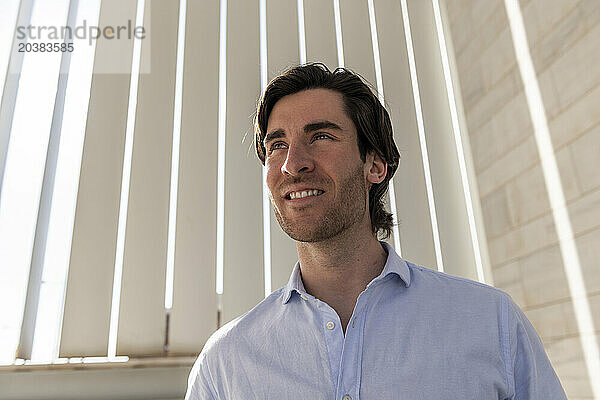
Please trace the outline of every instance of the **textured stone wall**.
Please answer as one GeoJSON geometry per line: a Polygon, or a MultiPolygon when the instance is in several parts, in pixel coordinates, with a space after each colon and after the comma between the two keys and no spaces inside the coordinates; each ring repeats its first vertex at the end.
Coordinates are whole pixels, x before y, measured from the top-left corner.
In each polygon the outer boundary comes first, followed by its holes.
{"type": "MultiPolygon", "coordinates": [[[[593,396],[578,334],[578,328],[559,246],[528,107],[514,50],[503,0],[446,0],[447,9],[486,231],[495,285],[508,292],[527,314],[542,338],[550,357],[570,399],[589,399],[593,396]]],[[[520,0],[530,50],[545,106],[550,132],[576,242],[597,337],[600,330],[600,0],[520,0]]]]}

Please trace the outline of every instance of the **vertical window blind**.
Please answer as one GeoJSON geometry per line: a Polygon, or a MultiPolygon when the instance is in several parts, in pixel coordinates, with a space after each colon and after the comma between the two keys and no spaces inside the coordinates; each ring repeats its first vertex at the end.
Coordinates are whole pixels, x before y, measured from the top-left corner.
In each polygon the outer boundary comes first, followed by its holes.
{"type": "MultiPolygon", "coordinates": [[[[3,285],[14,287],[11,307],[2,306],[3,319],[12,311],[12,326],[3,327],[3,335],[10,331],[17,339],[2,341],[3,364],[11,364],[17,358],[31,360],[37,318],[48,318],[56,324],[53,350],[46,352],[48,360],[73,357],[138,357],[197,354],[212,331],[253,307],[270,291],[285,285],[296,258],[295,243],[282,232],[271,209],[264,207],[265,191],[262,167],[252,152],[253,115],[262,86],[286,68],[304,62],[324,62],[331,70],[343,64],[365,78],[384,101],[390,114],[402,162],[391,185],[393,196],[387,200],[388,209],[396,211],[397,228],[389,240],[408,260],[459,275],[490,282],[485,263],[478,268],[477,253],[486,253],[483,231],[470,229],[469,208],[478,209],[464,193],[464,186],[471,184],[460,164],[463,148],[456,145],[449,99],[453,97],[444,72],[433,2],[380,0],[366,2],[305,0],[268,1],[206,1],[98,0],[96,14],[80,4],[70,23],[81,24],[85,12],[88,25],[113,26],[142,23],[149,34],[144,38],[113,41],[100,37],[87,52],[74,52],[67,71],[50,70],[54,84],[43,104],[27,103],[31,113],[47,112],[50,119],[63,108],[63,119],[78,115],[78,161],[62,168],[47,169],[52,146],[42,140],[41,170],[58,182],[64,174],[75,175],[71,202],[63,192],[47,188],[48,180],[39,178],[36,186],[42,196],[11,203],[7,183],[20,178],[10,158],[22,134],[16,120],[1,128],[7,163],[3,161],[2,215],[20,215],[26,201],[35,202],[32,245],[18,243],[5,219],[0,220],[4,247],[22,245],[22,253],[11,258],[0,253],[3,285]],[[41,243],[56,243],[48,229],[39,231],[45,203],[50,214],[55,208],[68,206],[73,216],[61,236],[69,245],[64,262],[64,278],[53,286],[54,304],[44,289],[44,273],[60,266],[45,253],[35,254],[41,243]],[[58,108],[59,77],[67,78],[62,106],[58,108]],[[68,82],[80,73],[83,84],[69,90],[68,82]],[[75,98],[87,108],[68,106],[75,98]]],[[[18,66],[6,76],[1,113],[12,115],[17,107],[10,97],[25,95],[28,53],[20,66],[13,48],[7,62],[18,66]],[[16,90],[9,82],[21,79],[16,90]]],[[[40,8],[41,1],[22,0],[10,26],[20,26],[40,8]]],[[[63,26],[76,0],[64,1],[65,18],[51,23],[63,26]]],[[[39,139],[52,134],[49,123],[34,131],[39,139]]],[[[66,142],[60,141],[54,150],[60,154],[66,142]]]]}

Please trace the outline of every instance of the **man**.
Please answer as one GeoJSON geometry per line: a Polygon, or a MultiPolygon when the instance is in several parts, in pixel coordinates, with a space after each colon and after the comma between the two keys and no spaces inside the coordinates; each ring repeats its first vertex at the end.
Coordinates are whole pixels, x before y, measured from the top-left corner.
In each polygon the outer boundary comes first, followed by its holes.
{"type": "Polygon", "coordinates": [[[447,275],[403,261],[389,245],[377,239],[389,236],[393,217],[384,209],[382,199],[399,162],[388,113],[360,78],[343,68],[332,72],[318,63],[290,69],[269,84],[258,105],[255,138],[256,153],[267,168],[267,182],[275,214],[283,230],[296,242],[299,259],[286,286],[274,292],[252,310],[219,329],[207,342],[190,374],[186,399],[515,399],[566,399],[565,395],[537,334],[522,312],[504,292],[479,283],[447,275]]]}

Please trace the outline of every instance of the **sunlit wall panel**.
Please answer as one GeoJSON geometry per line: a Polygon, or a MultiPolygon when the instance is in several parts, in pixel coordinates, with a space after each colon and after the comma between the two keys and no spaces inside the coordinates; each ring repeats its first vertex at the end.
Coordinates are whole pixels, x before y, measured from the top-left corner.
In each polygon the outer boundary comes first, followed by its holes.
{"type": "Polygon", "coordinates": [[[444,272],[477,280],[477,271],[468,222],[468,218],[455,143],[446,85],[442,67],[442,63],[434,18],[432,2],[411,0],[408,5],[417,69],[419,73],[419,85],[432,178],[444,268],[444,272]]]}
{"type": "Polygon", "coordinates": [[[169,332],[169,354],[185,353],[196,354],[217,326],[217,300],[215,288],[216,270],[217,147],[218,129],[218,65],[219,4],[215,2],[208,4],[201,0],[187,0],[187,12],[184,75],[179,172],[179,185],[175,250],[173,305],[171,312],[169,332]]]}
{"type": "Polygon", "coordinates": [[[338,66],[337,59],[335,25],[333,24],[334,16],[333,1],[313,0],[304,0],[304,11],[305,29],[307,53],[307,62],[322,62],[332,70],[338,66]]]}
{"type": "MultiPolygon", "coordinates": [[[[129,73],[106,73],[107,60],[112,60],[114,71],[131,71],[133,40],[110,41],[100,39],[97,43],[94,70],[82,160],[66,294],[59,356],[97,355],[102,357],[107,354],[119,208],[130,77],[129,73]]],[[[104,0],[101,5],[100,24],[126,25],[128,20],[136,21],[136,0],[104,0]]]]}
{"type": "Polygon", "coordinates": [[[375,4],[380,51],[383,84],[385,91],[385,101],[394,129],[394,139],[400,153],[400,164],[393,181],[395,189],[398,226],[401,238],[402,256],[406,259],[421,265],[435,267],[436,263],[432,228],[425,184],[424,170],[419,141],[415,108],[411,83],[407,50],[404,38],[403,23],[400,2],[393,0],[377,0],[375,4]]]}
{"type": "Polygon", "coordinates": [[[167,254],[167,235],[170,183],[175,76],[179,3],[174,0],[146,3],[144,26],[152,31],[149,40],[142,40],[141,57],[146,60],[150,51],[150,66],[149,73],[142,72],[139,78],[138,97],[133,145],[130,188],[125,241],[117,342],[117,355],[156,355],[162,353],[165,337],[165,308],[164,303],[167,254]]]}
{"type": "MultiPolygon", "coordinates": [[[[297,11],[297,0],[275,1],[267,1],[267,59],[268,79],[270,80],[281,73],[286,68],[296,65],[300,62],[299,55],[299,35],[298,24],[291,23],[298,20],[297,11]]],[[[297,253],[295,243],[281,228],[275,217],[271,206],[270,216],[271,236],[270,247],[271,251],[272,289],[274,290],[286,284],[289,278],[292,269],[297,259],[297,253]]]]}
{"type": "Polygon", "coordinates": [[[259,2],[244,2],[230,1],[227,6],[227,85],[224,202],[224,232],[222,322],[225,323],[245,312],[264,298],[264,291],[262,205],[262,167],[254,155],[252,145],[252,118],[260,91],[259,22],[259,2]]]}

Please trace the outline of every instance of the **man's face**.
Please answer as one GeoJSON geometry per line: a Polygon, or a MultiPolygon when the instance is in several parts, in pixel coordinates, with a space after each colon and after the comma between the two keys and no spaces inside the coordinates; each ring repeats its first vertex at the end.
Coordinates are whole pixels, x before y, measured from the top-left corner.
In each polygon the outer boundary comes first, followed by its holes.
{"type": "Polygon", "coordinates": [[[296,241],[307,242],[321,241],[335,236],[368,217],[367,166],[361,160],[357,142],[357,132],[352,120],[344,113],[342,94],[326,89],[312,89],[283,97],[275,105],[269,117],[265,140],[267,176],[267,183],[276,217],[283,230],[296,241]]]}

